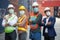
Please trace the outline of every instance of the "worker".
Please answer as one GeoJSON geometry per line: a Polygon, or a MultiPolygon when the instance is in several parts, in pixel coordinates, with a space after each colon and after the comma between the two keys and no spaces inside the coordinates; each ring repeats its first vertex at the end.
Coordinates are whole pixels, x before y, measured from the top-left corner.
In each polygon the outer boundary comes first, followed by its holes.
{"type": "Polygon", "coordinates": [[[45,13],[47,17],[43,19],[43,22],[42,23],[44,27],[43,28],[43,32],[44,40],[55,40],[56,32],[54,28],[54,27],[56,20],[54,16],[51,16],[51,9],[48,7],[47,6],[44,10],[44,14],[45,13]]]}
{"type": "Polygon", "coordinates": [[[21,5],[20,7],[19,5],[19,16],[17,24],[18,28],[18,36],[19,40],[26,40],[27,38],[27,34],[28,22],[26,13],[26,9],[25,6],[21,5]]]}
{"type": "Polygon", "coordinates": [[[39,4],[37,2],[33,2],[32,6],[33,10],[33,13],[30,13],[29,19],[30,31],[30,39],[33,40],[41,40],[41,26],[42,16],[40,12],[39,11],[39,4]]]}
{"type": "Polygon", "coordinates": [[[18,18],[15,14],[14,8],[15,10],[15,8],[13,4],[9,4],[8,7],[8,14],[4,16],[2,24],[5,28],[5,40],[16,40],[16,35],[17,37],[16,31],[16,29],[15,26],[16,28],[15,24],[17,23],[18,19],[18,18]]]}

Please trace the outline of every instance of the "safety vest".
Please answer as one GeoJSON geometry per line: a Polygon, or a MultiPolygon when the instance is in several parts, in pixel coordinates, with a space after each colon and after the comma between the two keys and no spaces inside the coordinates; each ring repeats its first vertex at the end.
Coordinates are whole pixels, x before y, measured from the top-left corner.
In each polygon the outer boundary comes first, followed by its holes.
{"type": "MultiPolygon", "coordinates": [[[[30,15],[30,19],[28,20],[35,21],[37,18],[38,14],[36,15],[33,14],[35,13],[31,13],[30,15]]],[[[30,24],[30,28],[33,30],[37,29],[38,28],[38,24],[37,23],[35,24],[30,24]]]]}
{"type": "MultiPolygon", "coordinates": [[[[23,28],[23,26],[18,26],[18,31],[27,31],[27,28],[28,22],[26,18],[26,23],[23,28]]],[[[18,23],[22,23],[22,22],[26,16],[27,15],[23,15],[23,16],[18,18],[18,23]]]]}

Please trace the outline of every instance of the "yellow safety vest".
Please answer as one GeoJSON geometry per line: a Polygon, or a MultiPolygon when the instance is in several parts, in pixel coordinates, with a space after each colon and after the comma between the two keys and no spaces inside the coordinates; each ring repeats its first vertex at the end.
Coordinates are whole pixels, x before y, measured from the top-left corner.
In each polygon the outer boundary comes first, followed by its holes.
{"type": "MultiPolygon", "coordinates": [[[[27,31],[27,21],[25,27],[23,27],[21,26],[22,27],[18,26],[18,31],[27,31]]],[[[25,15],[23,16],[18,18],[18,23],[21,23],[24,19],[26,16],[25,15]]]]}

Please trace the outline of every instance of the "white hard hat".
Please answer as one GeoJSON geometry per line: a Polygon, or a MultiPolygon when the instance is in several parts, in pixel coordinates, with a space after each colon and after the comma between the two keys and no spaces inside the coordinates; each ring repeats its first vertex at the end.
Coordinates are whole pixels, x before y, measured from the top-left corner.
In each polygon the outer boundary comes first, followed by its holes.
{"type": "Polygon", "coordinates": [[[50,9],[51,8],[47,7],[43,10],[45,11],[50,10],[50,9]]]}
{"type": "Polygon", "coordinates": [[[10,5],[9,3],[8,8],[16,8],[11,4],[10,5]]]}
{"type": "Polygon", "coordinates": [[[37,2],[33,2],[32,6],[38,6],[38,3],[37,2]]]}

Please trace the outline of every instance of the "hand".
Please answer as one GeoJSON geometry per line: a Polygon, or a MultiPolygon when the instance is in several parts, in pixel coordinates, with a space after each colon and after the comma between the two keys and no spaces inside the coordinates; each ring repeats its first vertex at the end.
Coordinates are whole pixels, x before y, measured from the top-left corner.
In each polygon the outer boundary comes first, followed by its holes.
{"type": "Polygon", "coordinates": [[[47,25],[51,25],[51,22],[48,22],[47,25]]]}
{"type": "Polygon", "coordinates": [[[19,26],[19,24],[17,23],[12,26],[19,26]]]}
{"type": "Polygon", "coordinates": [[[32,22],[30,19],[29,22],[32,22]]]}
{"type": "Polygon", "coordinates": [[[19,26],[20,23],[17,23],[14,25],[19,26]]]}
{"type": "Polygon", "coordinates": [[[30,19],[29,18],[29,22],[32,22],[34,20],[30,19]]]}
{"type": "Polygon", "coordinates": [[[5,27],[10,26],[9,24],[5,24],[5,27]]]}
{"type": "Polygon", "coordinates": [[[6,17],[5,16],[4,18],[6,21],[7,23],[8,21],[6,17]]]}

